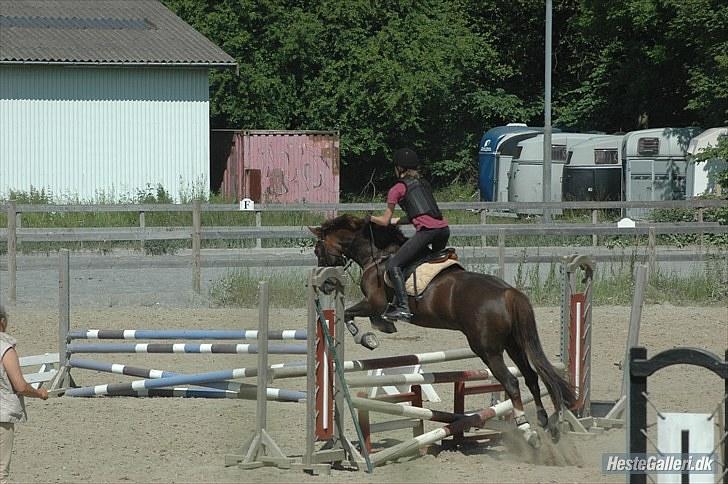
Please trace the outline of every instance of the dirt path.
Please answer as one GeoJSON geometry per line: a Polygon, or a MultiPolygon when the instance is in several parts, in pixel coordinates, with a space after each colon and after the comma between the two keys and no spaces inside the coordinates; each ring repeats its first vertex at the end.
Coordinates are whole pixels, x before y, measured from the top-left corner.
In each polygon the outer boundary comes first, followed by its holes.
{"type": "MultiPolygon", "coordinates": [[[[377,469],[372,476],[335,470],[331,477],[311,477],[299,472],[264,469],[249,471],[223,467],[223,456],[237,449],[255,427],[255,401],[235,400],[96,398],[92,399],[59,398],[46,401],[28,400],[29,423],[18,426],[11,472],[17,482],[363,482],[624,482],[623,475],[607,477],[601,474],[601,455],[606,452],[624,452],[624,432],[615,430],[584,440],[567,439],[554,448],[546,447],[537,463],[505,446],[461,452],[442,452],[437,456],[408,459],[377,469]]],[[[646,306],[643,315],[641,341],[651,354],[677,346],[695,346],[723,355],[728,341],[728,309],[717,307],[702,308],[665,306],[646,306]]],[[[258,311],[237,309],[178,309],[143,307],[74,310],[72,328],[254,328],[258,311]]],[[[594,314],[592,396],[598,399],[617,398],[621,374],[615,363],[622,360],[629,307],[595,307],[594,314]]],[[[650,390],[660,408],[675,411],[712,411],[720,396],[720,384],[703,371],[680,366],[650,380],[650,390]]],[[[12,313],[10,333],[18,338],[21,356],[56,351],[57,316],[55,310],[20,307],[12,313]]],[[[255,365],[255,356],[209,355],[119,355],[115,362],[145,367],[190,372],[255,365]]],[[[381,356],[462,347],[466,345],[462,334],[402,326],[398,334],[382,337],[382,347],[374,354],[381,356]]],[[[303,406],[296,404],[270,403],[269,431],[286,452],[299,456],[303,447],[303,406]]],[[[559,309],[554,307],[537,308],[539,331],[548,356],[555,359],[559,351],[559,309]]],[[[304,311],[271,310],[271,326],[277,329],[306,327],[304,311]]],[[[128,381],[127,378],[77,371],[77,380],[84,385],[128,381]]],[[[429,366],[433,369],[465,369],[482,367],[475,359],[429,366]]],[[[449,384],[437,387],[443,402],[430,407],[451,410],[452,392],[449,384]]],[[[375,436],[393,444],[408,437],[406,430],[375,436]]],[[[373,356],[363,349],[349,344],[346,358],[373,356]]],[[[484,406],[483,397],[471,396],[466,404],[470,409],[484,406]]],[[[285,381],[286,387],[303,389],[304,381],[285,381]]],[[[295,357],[272,357],[273,362],[300,359],[295,357]]]]}

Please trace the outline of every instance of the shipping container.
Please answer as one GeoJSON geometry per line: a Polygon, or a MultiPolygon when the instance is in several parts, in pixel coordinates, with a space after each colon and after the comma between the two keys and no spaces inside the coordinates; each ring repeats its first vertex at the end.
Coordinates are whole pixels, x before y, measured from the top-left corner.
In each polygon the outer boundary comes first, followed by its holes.
{"type": "MultiPolygon", "coordinates": [[[[231,137],[222,135],[218,138],[230,144],[220,187],[220,194],[236,200],[249,198],[258,203],[338,203],[340,180],[340,145],[338,131],[251,131],[236,131],[231,137]]],[[[216,139],[214,131],[211,139],[216,139]]]]}

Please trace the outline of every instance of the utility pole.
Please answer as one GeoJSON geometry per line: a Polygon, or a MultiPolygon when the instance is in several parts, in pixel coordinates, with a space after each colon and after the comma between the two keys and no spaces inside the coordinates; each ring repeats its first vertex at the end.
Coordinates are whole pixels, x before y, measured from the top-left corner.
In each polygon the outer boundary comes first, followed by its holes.
{"type": "MultiPolygon", "coordinates": [[[[543,175],[542,185],[543,201],[547,203],[551,201],[551,185],[552,151],[551,102],[552,38],[552,0],[546,0],[545,25],[545,81],[544,104],[544,116],[543,175]]],[[[544,223],[551,223],[551,210],[544,207],[543,214],[543,219],[544,223]]]]}

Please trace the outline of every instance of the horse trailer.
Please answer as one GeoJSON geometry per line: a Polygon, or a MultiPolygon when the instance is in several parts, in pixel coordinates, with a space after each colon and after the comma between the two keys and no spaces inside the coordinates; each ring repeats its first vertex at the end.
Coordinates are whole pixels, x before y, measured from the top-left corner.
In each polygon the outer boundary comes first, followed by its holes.
{"type": "Polygon", "coordinates": [[[622,169],[619,163],[619,152],[623,135],[602,135],[593,137],[575,145],[567,152],[567,160],[563,170],[562,197],[563,201],[618,201],[622,199],[622,169]]]}
{"type": "Polygon", "coordinates": [[[709,147],[716,147],[721,138],[728,136],[728,127],[718,127],[709,129],[699,134],[691,139],[687,149],[689,165],[688,169],[687,196],[692,197],[704,195],[721,195],[721,190],[725,191],[727,187],[720,187],[717,183],[717,178],[720,173],[728,169],[728,161],[718,158],[711,159],[704,162],[698,163],[694,162],[694,157],[702,151],[709,147]]]}
{"type": "Polygon", "coordinates": [[[517,124],[511,124],[504,126],[499,126],[486,131],[479,142],[479,185],[481,201],[508,201],[508,175],[512,159],[520,141],[533,137],[543,132],[543,128],[533,127],[517,124]]]}
{"type": "MultiPolygon", "coordinates": [[[[625,188],[625,200],[630,201],[644,201],[679,200],[686,198],[688,166],[686,154],[690,140],[700,132],[700,128],[655,128],[630,132],[625,135],[622,142],[621,155],[625,188]]],[[[629,209],[625,212],[629,218],[644,218],[650,210],[646,209],[629,209]]]]}
{"type": "MultiPolygon", "coordinates": [[[[508,199],[512,202],[543,202],[543,153],[544,137],[542,133],[534,137],[520,142],[511,163],[508,187],[508,199]]],[[[551,150],[552,158],[551,187],[551,201],[561,202],[562,192],[562,176],[564,167],[567,161],[567,155],[569,147],[598,135],[594,134],[574,133],[553,133],[551,150]]],[[[518,213],[529,214],[543,214],[543,209],[529,209],[527,210],[517,210],[518,213]]],[[[560,211],[553,211],[553,213],[560,213],[560,211]]]]}

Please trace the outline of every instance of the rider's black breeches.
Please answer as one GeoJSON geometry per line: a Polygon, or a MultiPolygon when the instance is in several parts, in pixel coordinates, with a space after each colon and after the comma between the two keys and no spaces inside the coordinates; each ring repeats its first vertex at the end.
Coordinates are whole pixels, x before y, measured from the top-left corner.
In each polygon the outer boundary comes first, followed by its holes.
{"type": "Polygon", "coordinates": [[[406,241],[399,250],[386,261],[386,268],[388,272],[395,267],[403,268],[410,263],[427,254],[428,250],[427,246],[431,244],[434,252],[442,250],[446,247],[450,234],[450,229],[447,227],[436,229],[423,229],[416,232],[415,235],[406,241]]]}

